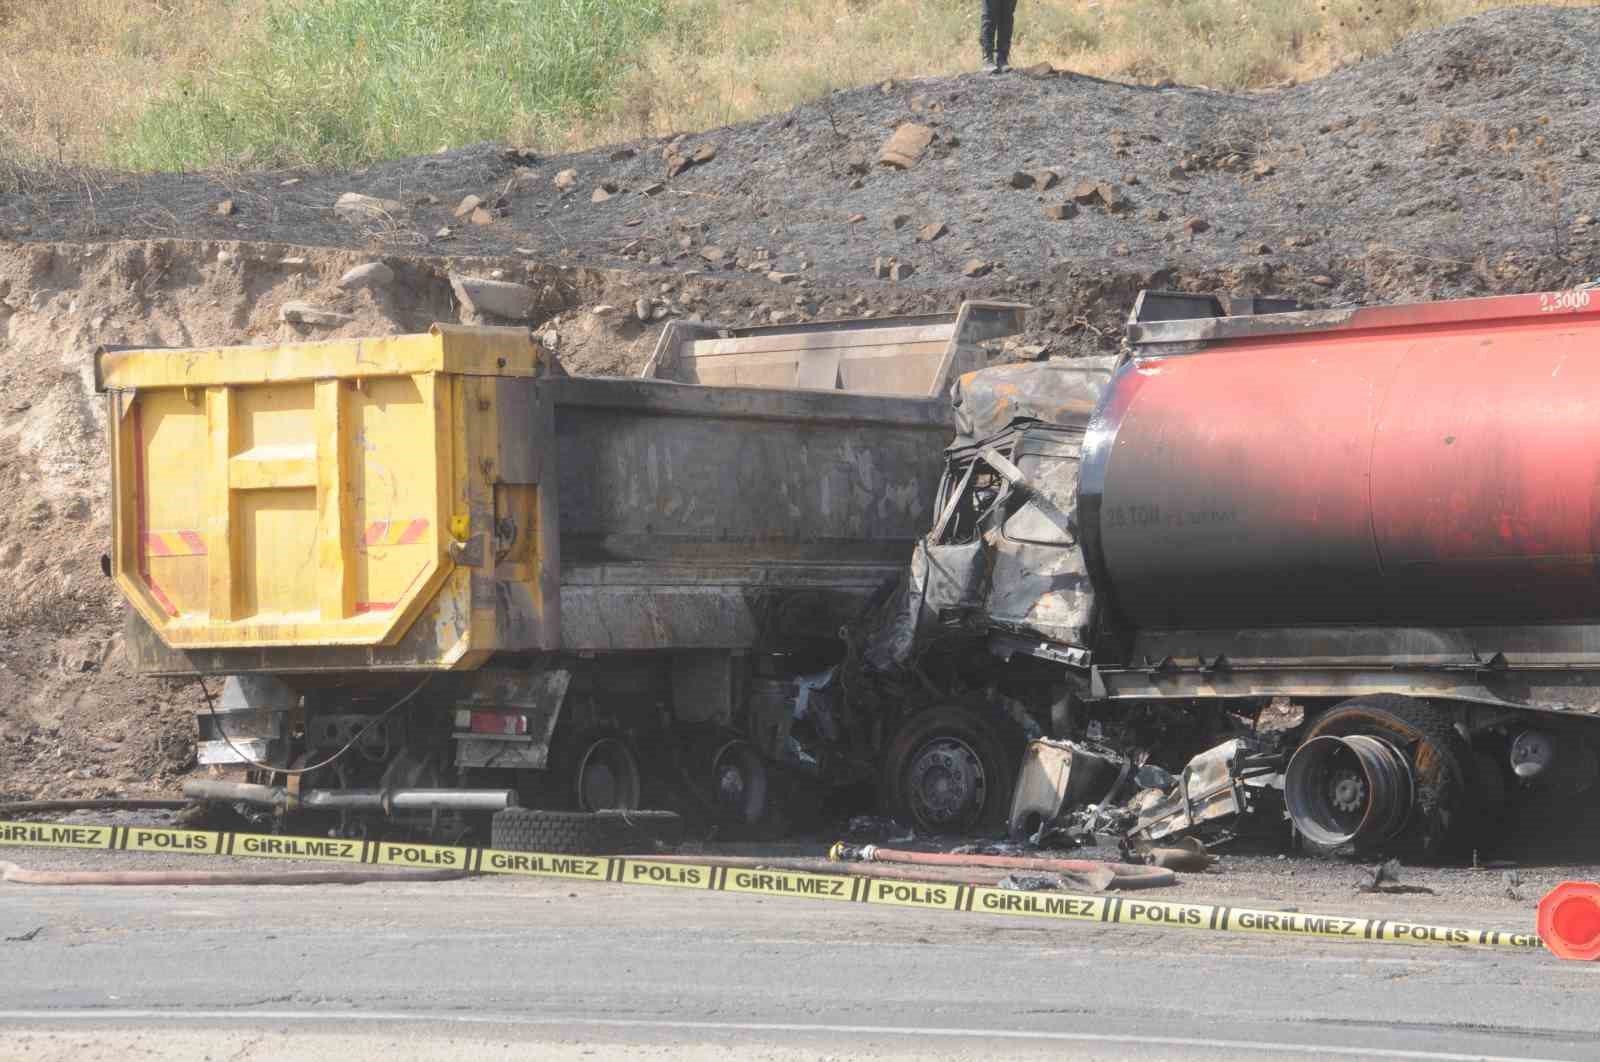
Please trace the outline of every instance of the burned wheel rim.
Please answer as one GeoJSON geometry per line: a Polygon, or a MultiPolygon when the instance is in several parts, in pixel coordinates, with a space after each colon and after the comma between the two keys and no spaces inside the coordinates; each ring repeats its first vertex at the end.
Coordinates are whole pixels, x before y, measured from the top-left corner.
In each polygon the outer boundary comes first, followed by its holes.
{"type": "Polygon", "coordinates": [[[987,796],[987,778],[981,758],[973,747],[961,739],[947,735],[931,739],[916,750],[907,767],[906,788],[912,813],[923,825],[934,828],[957,827],[972,821],[982,812],[987,796]]]}
{"type": "Polygon", "coordinates": [[[718,807],[730,821],[749,825],[759,822],[767,812],[768,780],[766,767],[754,747],[743,741],[733,741],[722,747],[714,759],[713,770],[714,793],[718,807]]]}
{"type": "Polygon", "coordinates": [[[620,738],[604,737],[590,743],[580,760],[576,774],[577,801],[581,810],[635,809],[639,806],[640,776],[637,760],[629,747],[620,738]]]}
{"type": "Polygon", "coordinates": [[[1343,736],[1324,735],[1312,738],[1298,747],[1285,772],[1285,799],[1296,828],[1310,841],[1324,847],[1377,844],[1394,836],[1402,828],[1411,809],[1413,790],[1411,770],[1405,757],[1390,741],[1368,735],[1355,734],[1343,736]]]}

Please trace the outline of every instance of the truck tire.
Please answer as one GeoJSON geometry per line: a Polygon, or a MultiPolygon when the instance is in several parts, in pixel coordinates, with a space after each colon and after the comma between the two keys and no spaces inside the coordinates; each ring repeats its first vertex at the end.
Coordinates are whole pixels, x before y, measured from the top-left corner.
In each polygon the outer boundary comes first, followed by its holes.
{"type": "MultiPolygon", "coordinates": [[[[1315,720],[1302,736],[1302,743],[1321,736],[1345,737],[1363,735],[1387,740],[1405,756],[1412,774],[1412,806],[1403,824],[1393,836],[1368,850],[1421,861],[1436,861],[1450,853],[1466,831],[1475,803],[1471,798],[1474,758],[1468,744],[1455,729],[1450,711],[1398,694],[1380,694],[1342,702],[1315,720]]],[[[1306,840],[1308,849],[1329,855],[1343,847],[1325,848],[1306,840]]]]}
{"type": "Polygon", "coordinates": [[[974,709],[958,706],[940,706],[918,713],[903,723],[885,752],[879,799],[887,815],[923,834],[999,833],[1005,829],[1016,771],[993,728],[974,709]]]}
{"type": "Polygon", "coordinates": [[[682,818],[672,811],[617,810],[596,812],[552,811],[522,808],[509,808],[495,814],[491,821],[491,847],[498,850],[543,852],[555,854],[605,855],[631,852],[645,854],[656,851],[658,844],[676,848],[683,840],[682,818]]]}

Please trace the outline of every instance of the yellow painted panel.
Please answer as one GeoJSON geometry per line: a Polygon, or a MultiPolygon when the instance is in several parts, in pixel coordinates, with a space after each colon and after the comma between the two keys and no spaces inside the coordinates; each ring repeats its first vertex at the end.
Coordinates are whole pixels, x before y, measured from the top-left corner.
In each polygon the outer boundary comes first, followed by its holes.
{"type": "Polygon", "coordinates": [[[347,388],[345,395],[351,425],[347,491],[350,497],[355,569],[354,610],[359,613],[391,613],[435,566],[439,551],[439,509],[435,468],[436,435],[433,412],[413,377],[368,380],[361,389],[347,388]]]}
{"type": "Polygon", "coordinates": [[[317,610],[316,510],[314,488],[242,492],[235,499],[239,540],[239,602],[242,615],[259,619],[283,619],[296,613],[314,620],[317,610]]]}
{"type": "Polygon", "coordinates": [[[531,377],[539,372],[540,356],[528,330],[512,328],[468,328],[436,324],[428,334],[239,347],[113,352],[102,356],[99,373],[106,389],[250,385],[334,378],[349,379],[434,372],[531,377]]]}

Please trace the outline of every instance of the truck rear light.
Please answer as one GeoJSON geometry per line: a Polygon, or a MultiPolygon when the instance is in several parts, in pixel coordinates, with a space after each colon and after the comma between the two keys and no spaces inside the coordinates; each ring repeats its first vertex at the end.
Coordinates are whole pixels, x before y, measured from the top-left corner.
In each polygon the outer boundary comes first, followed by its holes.
{"type": "Polygon", "coordinates": [[[528,721],[526,715],[489,711],[458,710],[455,714],[455,729],[476,733],[521,735],[528,733],[528,721]]]}

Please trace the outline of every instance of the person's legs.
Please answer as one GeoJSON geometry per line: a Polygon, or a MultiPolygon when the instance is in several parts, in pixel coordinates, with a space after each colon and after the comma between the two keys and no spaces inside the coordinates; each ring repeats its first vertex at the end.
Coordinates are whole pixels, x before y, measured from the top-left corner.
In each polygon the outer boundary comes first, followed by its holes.
{"type": "Polygon", "coordinates": [[[996,17],[997,9],[1003,7],[1007,0],[982,0],[979,33],[984,65],[988,66],[994,64],[997,23],[996,17]]]}
{"type": "Polygon", "coordinates": [[[1009,57],[1017,0],[993,0],[995,8],[995,37],[994,60],[1001,67],[1009,66],[1009,57]]]}

